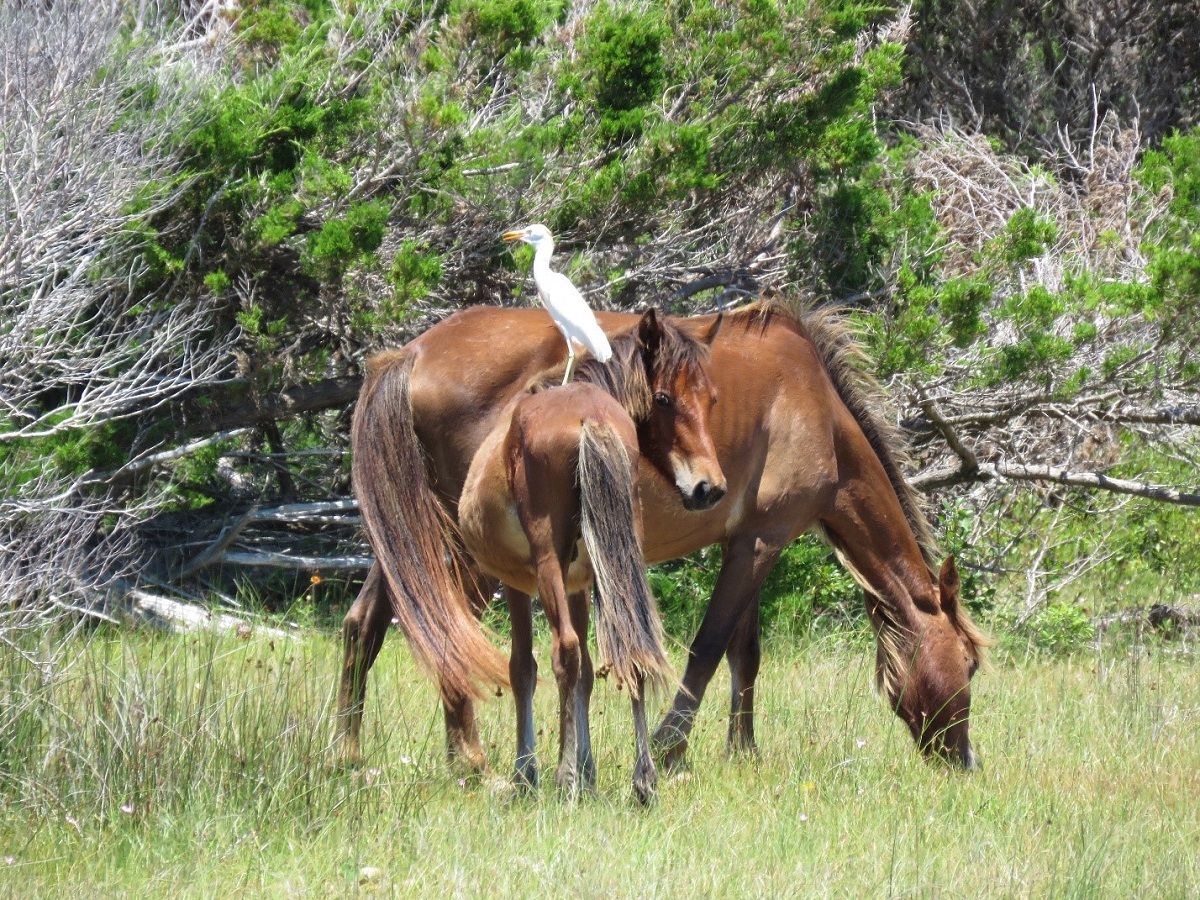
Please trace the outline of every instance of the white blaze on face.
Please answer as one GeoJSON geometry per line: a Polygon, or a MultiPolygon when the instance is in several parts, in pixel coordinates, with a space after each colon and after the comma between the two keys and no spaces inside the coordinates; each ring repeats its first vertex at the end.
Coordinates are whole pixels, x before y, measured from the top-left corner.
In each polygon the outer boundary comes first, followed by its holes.
{"type": "Polygon", "coordinates": [[[672,451],[668,456],[676,487],[683,497],[690,497],[694,488],[695,480],[690,463],[672,451]]]}

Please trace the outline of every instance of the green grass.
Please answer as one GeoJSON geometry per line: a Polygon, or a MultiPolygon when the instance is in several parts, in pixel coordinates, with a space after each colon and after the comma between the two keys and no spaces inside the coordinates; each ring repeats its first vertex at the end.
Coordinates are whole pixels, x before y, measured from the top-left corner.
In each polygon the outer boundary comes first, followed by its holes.
{"type": "MultiPolygon", "coordinates": [[[[600,776],[597,796],[569,805],[551,791],[514,803],[496,780],[461,783],[443,764],[440,716],[432,689],[417,675],[400,640],[389,640],[374,674],[365,727],[366,766],[351,774],[328,769],[334,683],[340,660],[340,641],[312,632],[294,641],[108,634],[70,645],[72,660],[61,678],[44,685],[17,655],[0,650],[0,895],[9,896],[534,896],[742,897],[751,896],[1120,896],[1139,891],[1158,897],[1194,897],[1200,889],[1200,679],[1195,655],[1169,644],[1114,648],[1057,659],[1003,659],[976,680],[974,735],[986,769],[968,777],[919,760],[905,729],[869,691],[871,655],[858,640],[770,646],[760,683],[759,759],[725,759],[726,679],[714,682],[695,732],[689,772],[662,780],[657,805],[642,811],[631,800],[632,729],[626,698],[601,681],[593,714],[600,776]]],[[[498,773],[512,766],[513,718],[508,698],[486,704],[481,725],[498,773]]],[[[553,768],[553,688],[545,683],[538,693],[542,771],[553,768]]]]}

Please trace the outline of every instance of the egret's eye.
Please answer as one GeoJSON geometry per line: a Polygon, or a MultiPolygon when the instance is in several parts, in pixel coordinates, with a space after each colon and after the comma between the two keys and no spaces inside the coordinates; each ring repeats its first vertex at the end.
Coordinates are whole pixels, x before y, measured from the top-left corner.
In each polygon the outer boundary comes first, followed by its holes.
{"type": "Polygon", "coordinates": [[[670,396],[664,392],[656,392],[654,395],[654,401],[659,407],[668,408],[672,406],[672,400],[670,396]]]}

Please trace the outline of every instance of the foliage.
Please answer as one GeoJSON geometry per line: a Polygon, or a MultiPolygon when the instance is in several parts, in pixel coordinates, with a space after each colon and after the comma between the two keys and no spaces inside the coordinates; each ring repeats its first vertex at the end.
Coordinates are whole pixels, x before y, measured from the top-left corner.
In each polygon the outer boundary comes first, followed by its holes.
{"type": "MultiPolygon", "coordinates": [[[[140,455],[187,447],[229,410],[258,409],[281,391],[359,377],[370,352],[404,342],[455,308],[474,303],[508,304],[527,296],[522,267],[496,240],[505,226],[543,220],[559,235],[566,265],[597,307],[695,312],[778,289],[850,305],[925,475],[936,475],[948,549],[967,554],[967,601],[994,612],[1008,589],[1009,620],[1028,621],[1070,584],[1082,553],[1096,550],[1049,491],[1030,497],[1000,470],[1025,463],[1194,481],[1184,468],[1136,468],[1135,434],[1176,460],[1196,458],[1190,427],[1155,420],[1190,403],[1200,380],[1195,348],[1200,270],[1200,133],[1191,132],[1192,58],[1157,79],[1146,62],[1195,42],[1177,4],[1129,8],[1127,55],[1114,50],[1114,8],[1048,11],[1025,4],[920,2],[912,8],[855,0],[822,4],[517,0],[400,1],[244,0],[233,18],[187,4],[89,11],[87,41],[55,10],[5,7],[12,52],[39,45],[18,35],[64,29],[5,102],[1,143],[37,176],[1,200],[0,289],[5,415],[0,457],[5,489],[58,510],[60,496],[108,504],[78,532],[124,522],[131,556],[116,567],[61,565],[98,583],[193,530],[200,512],[214,540],[225,516],[256,502],[345,497],[347,410],[255,419],[230,439],[164,459],[103,491],[88,479],[140,455]],[[94,86],[45,97],[39,141],[25,141],[27,109],[42,68],[80,59],[89,71],[44,82],[94,86]],[[1002,573],[1028,564],[1040,538],[1064,528],[1029,587],[1002,573]],[[937,408],[974,459],[960,458],[928,410],[937,408]],[[987,131],[931,123],[944,107],[987,131]],[[1084,33],[1099,39],[1092,68],[1079,56],[1084,33]],[[80,133],[58,156],[46,148],[80,133]],[[76,211],[97,210],[86,228],[76,211]],[[69,312],[45,298],[70,298],[69,312]]],[[[764,623],[795,632],[862,610],[858,592],[818,543],[790,546],[764,591],[764,623]]],[[[715,549],[654,574],[669,624],[680,636],[693,633],[721,556],[715,549]]],[[[1106,533],[1105,553],[1139,541],[1137,527],[1110,504],[1068,492],[1072,504],[1132,530],[1106,533]]],[[[1168,553],[1182,570],[1187,542],[1168,553]]]]}
{"type": "Polygon", "coordinates": [[[1059,652],[1078,649],[1083,642],[1093,639],[1095,632],[1095,627],[1084,611],[1074,604],[1055,601],[1041,607],[1027,626],[1035,647],[1050,652],[1059,652]]]}
{"type": "Polygon", "coordinates": [[[1197,85],[1200,80],[1200,46],[1196,32],[1184,24],[1195,19],[1195,6],[1188,1],[1147,4],[1129,0],[1104,4],[1048,7],[1036,2],[917,0],[912,9],[914,24],[903,95],[898,101],[905,117],[915,120],[948,114],[1012,147],[1032,153],[1057,148],[1059,133],[1081,136],[1099,123],[1095,120],[1111,112],[1128,121],[1140,116],[1148,138],[1155,143],[1175,129],[1197,126],[1197,85]]]}

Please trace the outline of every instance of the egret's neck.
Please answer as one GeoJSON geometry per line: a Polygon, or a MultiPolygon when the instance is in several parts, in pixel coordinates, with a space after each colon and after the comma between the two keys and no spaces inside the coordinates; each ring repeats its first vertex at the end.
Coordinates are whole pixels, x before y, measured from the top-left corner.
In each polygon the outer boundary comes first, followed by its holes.
{"type": "Polygon", "coordinates": [[[533,263],[533,270],[534,274],[550,272],[550,259],[554,250],[554,244],[551,238],[547,237],[540,240],[535,249],[535,255],[533,263]]]}

